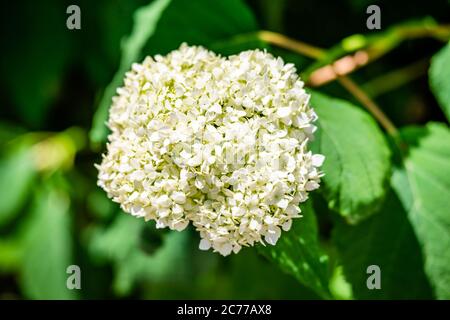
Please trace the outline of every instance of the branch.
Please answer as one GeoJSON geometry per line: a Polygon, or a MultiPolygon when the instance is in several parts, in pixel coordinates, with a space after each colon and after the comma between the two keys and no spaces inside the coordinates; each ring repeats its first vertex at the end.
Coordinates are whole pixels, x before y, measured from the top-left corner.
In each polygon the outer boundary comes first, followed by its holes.
{"type": "Polygon", "coordinates": [[[390,135],[394,137],[398,135],[398,130],[377,104],[350,78],[346,76],[343,76],[338,78],[339,83],[357,99],[377,120],[386,130],[390,135]]]}
{"type": "MultiPolygon", "coordinates": [[[[376,103],[361,89],[349,78],[344,75],[339,75],[338,79],[341,85],[353,95],[378,121],[391,136],[397,136],[397,129],[376,103]]],[[[272,32],[263,31],[258,34],[261,40],[266,42],[298,53],[313,58],[319,59],[325,55],[325,51],[324,50],[302,42],[292,39],[280,34],[272,32]]],[[[330,66],[332,72],[336,75],[340,74],[336,69],[338,65],[330,66]]]]}
{"type": "Polygon", "coordinates": [[[407,83],[419,78],[427,73],[429,65],[429,58],[425,58],[415,62],[409,65],[389,72],[367,82],[361,88],[366,92],[372,97],[376,97],[392,90],[394,90],[402,86],[407,83]]]}
{"type": "Polygon", "coordinates": [[[270,44],[278,46],[301,54],[310,58],[317,59],[321,59],[325,57],[325,51],[322,49],[300,41],[292,39],[284,35],[275,32],[267,31],[261,31],[256,35],[259,39],[270,44]]]}

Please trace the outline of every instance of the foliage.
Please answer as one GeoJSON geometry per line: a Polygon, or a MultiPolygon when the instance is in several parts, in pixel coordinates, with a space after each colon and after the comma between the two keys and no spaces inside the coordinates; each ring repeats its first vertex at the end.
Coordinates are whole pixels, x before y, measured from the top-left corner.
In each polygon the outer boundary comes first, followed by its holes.
{"type": "Polygon", "coordinates": [[[324,190],[329,206],[338,212],[350,222],[355,223],[373,213],[382,200],[386,192],[386,181],[390,173],[390,153],[385,138],[375,122],[368,114],[357,107],[346,101],[328,97],[317,92],[312,92],[312,103],[319,117],[319,129],[313,144],[313,149],[327,157],[323,169],[327,173],[324,179],[324,190]],[[367,141],[373,142],[369,145],[367,141]]]}
{"type": "Polygon", "coordinates": [[[379,32],[367,30],[365,25],[367,1],[325,0],[314,2],[239,0],[167,0],[79,1],[82,14],[82,30],[65,30],[65,1],[45,0],[37,7],[30,1],[12,2],[1,12],[5,47],[0,65],[2,102],[0,131],[0,298],[61,299],[105,298],[165,298],[400,299],[450,299],[450,130],[450,28],[446,25],[449,2],[381,1],[383,29],[379,32]],[[165,54],[183,43],[204,46],[226,56],[249,48],[262,48],[295,64],[311,94],[311,103],[320,118],[311,149],[325,155],[323,186],[301,207],[303,218],[294,221],[291,231],[282,234],[277,245],[248,249],[226,258],[198,249],[198,238],[191,228],[180,233],[157,229],[154,224],[124,214],[96,185],[96,164],[100,161],[108,131],[105,125],[111,100],[130,66],[147,55],[165,54]],[[368,60],[346,77],[357,84],[350,88],[338,79],[324,85],[314,86],[313,73],[343,57],[354,57],[368,54],[368,60]],[[68,290],[66,267],[79,264],[82,272],[82,290],[68,290]],[[381,290],[369,290],[366,284],[370,264],[381,267],[381,290]],[[303,43],[294,45],[279,34],[261,33],[265,28],[327,49],[319,49],[303,43]],[[386,126],[385,117],[394,123],[394,130],[386,126]],[[380,118],[374,108],[386,116],[380,118]]]}
{"type": "Polygon", "coordinates": [[[450,42],[434,56],[433,61],[430,70],[430,84],[433,91],[442,108],[448,119],[450,119],[450,90],[449,83],[448,79],[450,78],[450,42]]]}
{"type": "Polygon", "coordinates": [[[408,145],[408,151],[404,158],[403,166],[394,173],[394,188],[408,213],[408,217],[420,243],[425,257],[425,270],[435,290],[436,296],[443,299],[450,299],[450,294],[448,288],[450,281],[450,275],[448,271],[448,262],[450,258],[447,248],[450,243],[449,229],[450,225],[450,217],[448,213],[449,201],[448,195],[450,191],[450,177],[444,173],[449,171],[450,164],[447,160],[450,155],[450,133],[446,125],[431,123],[424,127],[405,128],[402,132],[405,141],[408,145]]]}

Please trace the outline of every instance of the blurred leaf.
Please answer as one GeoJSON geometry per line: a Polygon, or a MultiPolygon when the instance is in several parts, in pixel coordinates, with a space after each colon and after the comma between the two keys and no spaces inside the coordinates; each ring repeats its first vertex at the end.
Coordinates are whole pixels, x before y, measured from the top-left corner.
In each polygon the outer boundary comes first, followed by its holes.
{"type": "Polygon", "coordinates": [[[90,248],[93,256],[102,259],[106,259],[112,261],[122,261],[128,256],[133,249],[138,247],[140,233],[144,225],[143,221],[122,212],[120,212],[108,228],[95,230],[95,231],[91,240],[90,248]]]}
{"type": "Polygon", "coordinates": [[[149,41],[145,47],[144,55],[165,54],[179,47],[181,43],[185,42],[191,45],[202,45],[209,48],[210,44],[230,39],[234,36],[251,32],[257,30],[257,23],[252,13],[242,0],[193,0],[189,1],[179,0],[173,0],[161,18],[154,36],[149,41]]]}
{"type": "Polygon", "coordinates": [[[162,14],[171,0],[155,0],[148,5],[140,8],[135,12],[133,29],[130,35],[123,40],[122,45],[122,55],[119,69],[116,73],[112,81],[106,88],[96,113],[94,114],[93,125],[90,135],[93,142],[100,142],[105,140],[108,132],[105,123],[107,120],[109,107],[116,90],[122,83],[125,74],[134,62],[138,62],[142,48],[155,31],[158,22],[162,14]]]}
{"type": "Polygon", "coordinates": [[[15,271],[20,268],[21,259],[23,248],[20,239],[16,238],[9,238],[3,237],[0,241],[0,273],[5,272],[11,272],[15,271]]]}
{"type": "Polygon", "coordinates": [[[333,239],[338,248],[344,269],[344,274],[351,283],[355,299],[432,299],[432,293],[423,269],[423,261],[420,251],[420,247],[413,230],[407,218],[407,214],[395,194],[391,192],[387,197],[386,201],[380,212],[355,226],[348,225],[342,221],[338,223],[333,233],[333,239]],[[371,265],[376,265],[380,267],[381,273],[381,290],[369,290],[366,283],[368,277],[367,268],[371,265]]]}
{"type": "Polygon", "coordinates": [[[316,218],[311,203],[311,199],[301,207],[303,217],[294,221],[291,230],[283,233],[275,246],[258,246],[260,252],[276,263],[286,272],[292,275],[300,282],[314,291],[323,298],[330,298],[330,292],[328,286],[330,274],[328,264],[328,257],[320,248],[318,231],[316,218]]]}
{"type": "Polygon", "coordinates": [[[136,9],[150,1],[146,0],[129,0],[123,1],[99,0],[95,1],[85,0],[80,0],[80,8],[82,8],[82,29],[76,32],[82,36],[80,45],[90,50],[80,50],[85,66],[90,78],[96,86],[103,87],[109,82],[120,61],[120,41],[125,35],[130,33],[133,21],[133,14],[136,9]]]}
{"type": "Polygon", "coordinates": [[[368,114],[346,101],[329,97],[314,91],[311,97],[311,103],[319,117],[317,133],[311,149],[326,156],[322,169],[325,174],[323,178],[324,183],[323,190],[330,207],[337,211],[351,223],[357,223],[374,212],[385,194],[387,182],[390,172],[390,152],[382,133],[375,122],[368,114]]]}
{"type": "Polygon", "coordinates": [[[262,12],[262,16],[265,21],[265,25],[266,25],[265,29],[277,32],[283,33],[284,29],[284,21],[285,23],[284,15],[287,8],[288,2],[287,0],[279,0],[275,1],[271,0],[261,0],[259,3],[262,12]]]}
{"type": "Polygon", "coordinates": [[[8,4],[8,10],[4,11],[5,15],[2,19],[2,41],[8,45],[3,46],[0,68],[3,76],[0,81],[3,82],[20,117],[29,125],[36,127],[42,126],[50,106],[58,94],[66,66],[72,56],[72,44],[69,31],[66,27],[66,7],[62,1],[42,0],[38,5],[28,2],[12,2],[8,4]]]}
{"type": "Polygon", "coordinates": [[[21,284],[26,297],[32,299],[72,299],[77,297],[77,291],[69,290],[66,286],[66,282],[69,275],[65,272],[68,266],[75,264],[72,258],[71,221],[69,210],[69,198],[64,192],[53,187],[48,186],[39,191],[32,212],[28,225],[24,246],[24,254],[22,264],[21,284]]]}
{"type": "Polygon", "coordinates": [[[0,160],[0,227],[11,221],[19,211],[19,209],[23,206],[31,187],[36,174],[31,151],[28,144],[20,143],[10,149],[0,160]]]}
{"type": "Polygon", "coordinates": [[[425,271],[435,291],[436,296],[441,299],[450,299],[450,250],[450,197],[450,161],[450,131],[446,125],[435,123],[431,123],[424,127],[411,127],[404,129],[401,133],[409,148],[408,153],[404,159],[404,167],[397,169],[394,173],[393,186],[404,207],[407,211],[409,219],[421,245],[425,263],[425,271]]]}
{"type": "Polygon", "coordinates": [[[190,1],[178,0],[156,0],[149,5],[140,9],[136,12],[134,28],[129,38],[122,45],[122,59],[120,67],[113,80],[107,88],[94,117],[93,127],[91,131],[91,141],[98,143],[105,141],[108,131],[105,125],[108,115],[108,110],[116,90],[122,83],[124,75],[130,68],[133,62],[140,62],[144,55],[165,54],[174,49],[178,48],[181,43],[186,42],[191,45],[208,45],[218,41],[225,40],[235,35],[256,30],[256,22],[250,10],[239,0],[216,0],[212,2],[208,0],[194,0],[190,1]]]}
{"type": "Polygon", "coordinates": [[[116,209],[116,204],[107,197],[106,193],[101,190],[97,187],[95,189],[90,191],[86,199],[89,210],[91,212],[95,215],[95,217],[102,220],[106,220],[112,217],[116,209]]]}
{"type": "Polygon", "coordinates": [[[353,300],[353,291],[351,285],[347,280],[344,275],[343,266],[339,265],[334,268],[330,281],[330,290],[334,298],[338,300],[353,300]]]}
{"type": "Polygon", "coordinates": [[[114,284],[115,290],[119,295],[127,294],[132,288],[134,284],[144,281],[149,281],[152,283],[157,283],[162,282],[167,284],[175,282],[176,283],[187,280],[189,267],[186,249],[186,244],[188,233],[184,232],[171,231],[164,236],[162,246],[153,254],[147,255],[137,247],[132,251],[125,261],[121,261],[116,264],[116,276],[114,284]]]}
{"type": "MultiPolygon", "coordinates": [[[[228,299],[321,299],[314,292],[305,286],[299,285],[298,281],[292,281],[292,276],[279,270],[277,264],[269,262],[253,248],[247,248],[235,255],[226,258],[226,262],[230,263],[230,275],[225,280],[230,288],[228,299]]],[[[218,273],[223,273],[219,269],[218,273]]],[[[219,299],[224,297],[217,296],[219,299]]],[[[219,259],[224,259],[220,256],[219,259]]]]}
{"type": "MultiPolygon", "coordinates": [[[[269,50],[270,48],[268,44],[259,39],[255,33],[247,34],[239,35],[229,38],[222,39],[217,41],[215,41],[208,45],[208,48],[216,53],[220,54],[224,56],[228,56],[241,53],[240,52],[248,50],[263,49],[269,50]]],[[[293,56],[299,57],[298,55],[294,54],[293,56]]]]}
{"type": "Polygon", "coordinates": [[[188,236],[188,232],[178,232],[172,231],[163,237],[163,243],[151,254],[146,254],[142,249],[142,243],[143,229],[147,226],[145,221],[124,213],[119,213],[111,226],[104,230],[98,230],[94,233],[91,244],[91,253],[98,258],[106,258],[113,263],[115,270],[114,288],[116,293],[121,296],[129,294],[133,287],[137,282],[148,281],[156,282],[165,281],[181,281],[186,277],[186,273],[188,269],[186,262],[188,252],[184,246],[188,236]]]}
{"type": "Polygon", "coordinates": [[[0,153],[3,152],[3,148],[12,140],[20,135],[25,133],[24,129],[16,125],[5,122],[0,122],[0,153]]]}
{"type": "MultiPolygon", "coordinates": [[[[352,9],[353,9],[358,12],[365,12],[367,7],[372,4],[374,4],[374,1],[372,0],[346,0],[346,2],[350,4],[352,9]]],[[[380,2],[379,0],[378,2],[380,2]]]]}
{"type": "Polygon", "coordinates": [[[450,42],[433,57],[429,72],[430,86],[448,120],[450,120],[450,42]]]}

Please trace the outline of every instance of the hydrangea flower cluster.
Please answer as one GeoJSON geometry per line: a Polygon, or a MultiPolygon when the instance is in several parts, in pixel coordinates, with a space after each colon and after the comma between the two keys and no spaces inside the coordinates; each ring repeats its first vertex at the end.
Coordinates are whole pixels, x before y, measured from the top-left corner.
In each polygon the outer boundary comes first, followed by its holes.
{"type": "Polygon", "coordinates": [[[322,173],[319,169],[324,159],[322,155],[309,152],[306,146],[316,128],[312,123],[318,118],[309,104],[309,96],[305,91],[293,65],[260,50],[247,51],[225,58],[203,48],[185,45],[165,56],[147,57],[142,64],[134,64],[125,77],[124,86],[118,89],[111,108],[108,125],[111,130],[107,151],[99,167],[98,183],[113,201],[120,203],[123,210],[137,217],[155,220],[158,228],[167,227],[181,232],[191,221],[201,237],[200,249],[207,250],[211,248],[224,256],[239,251],[242,246],[251,246],[259,242],[275,245],[282,231],[290,229],[293,218],[300,217],[299,203],[307,200],[308,192],[318,188],[322,173]]]}

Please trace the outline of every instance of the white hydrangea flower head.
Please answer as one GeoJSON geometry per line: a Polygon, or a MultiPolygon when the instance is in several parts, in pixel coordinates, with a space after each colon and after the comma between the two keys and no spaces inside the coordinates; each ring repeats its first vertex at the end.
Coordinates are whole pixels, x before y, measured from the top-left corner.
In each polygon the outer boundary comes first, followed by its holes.
{"type": "Polygon", "coordinates": [[[260,50],[247,51],[225,58],[203,48],[184,45],[165,56],[147,57],[142,64],[133,64],[131,71],[126,74],[123,87],[118,89],[111,108],[108,125],[111,130],[107,151],[99,167],[98,183],[123,210],[135,216],[156,220],[156,226],[181,231],[191,222],[201,236],[200,249],[207,250],[211,248],[223,255],[239,251],[242,246],[252,246],[258,242],[275,245],[282,232],[290,229],[293,218],[300,217],[299,203],[307,200],[308,192],[318,188],[322,173],[319,169],[324,159],[324,155],[314,154],[306,148],[316,128],[312,123],[318,118],[309,104],[309,96],[305,91],[293,65],[260,50]]]}

